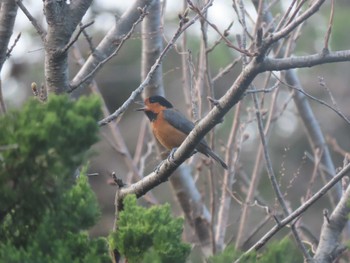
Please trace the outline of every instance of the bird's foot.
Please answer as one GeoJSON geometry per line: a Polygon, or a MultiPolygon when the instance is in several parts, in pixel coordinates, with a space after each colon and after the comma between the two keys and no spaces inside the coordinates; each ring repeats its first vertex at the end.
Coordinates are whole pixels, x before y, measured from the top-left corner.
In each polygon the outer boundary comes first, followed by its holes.
{"type": "Polygon", "coordinates": [[[177,165],[177,162],[174,161],[175,156],[174,155],[176,151],[178,148],[176,147],[172,149],[167,158],[167,160],[171,163],[175,165],[177,165]]]}
{"type": "Polygon", "coordinates": [[[160,169],[160,168],[164,162],[164,160],[162,160],[157,166],[154,171],[157,175],[158,174],[160,169]]]}
{"type": "Polygon", "coordinates": [[[175,158],[174,155],[176,151],[178,148],[176,147],[172,149],[167,158],[169,162],[173,162],[172,158],[173,160],[175,158]]]}
{"type": "MultiPolygon", "coordinates": [[[[177,147],[176,147],[172,149],[169,154],[167,158],[165,159],[169,162],[175,165],[178,165],[178,163],[174,160],[175,156],[174,155],[177,149],[177,147]]],[[[164,162],[166,160],[164,160],[160,162],[155,169],[154,172],[158,174],[160,169],[160,168],[164,162]]],[[[191,154],[193,154],[197,151],[195,151],[191,154]]]]}

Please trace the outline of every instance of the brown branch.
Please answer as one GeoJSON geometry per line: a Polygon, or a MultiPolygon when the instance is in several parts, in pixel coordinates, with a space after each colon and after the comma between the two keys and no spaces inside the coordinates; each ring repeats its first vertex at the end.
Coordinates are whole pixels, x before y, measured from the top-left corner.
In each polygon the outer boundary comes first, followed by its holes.
{"type": "MultiPolygon", "coordinates": [[[[294,10],[292,14],[289,18],[285,25],[289,25],[295,18],[298,13],[299,13],[303,5],[305,4],[306,0],[301,0],[303,1],[299,1],[299,2],[294,10]]],[[[276,30],[277,32],[280,28],[281,27],[277,26],[276,30]]],[[[289,11],[291,11],[290,9],[289,11]]]]}
{"type": "Polygon", "coordinates": [[[251,57],[254,54],[252,54],[248,51],[235,46],[236,45],[232,44],[230,40],[218,29],[216,25],[212,23],[204,16],[202,11],[197,8],[190,0],[186,1],[189,3],[190,8],[196,12],[202,19],[216,31],[225,42],[227,46],[241,53],[251,57]]]}
{"type": "MultiPolygon", "coordinates": [[[[236,247],[241,247],[243,240],[243,236],[246,226],[247,228],[247,223],[249,212],[249,208],[247,204],[253,201],[261,176],[262,165],[263,145],[259,144],[258,150],[257,150],[253,169],[247,195],[245,201],[243,205],[241,214],[240,223],[236,239],[236,247]]],[[[264,131],[265,136],[269,135],[273,114],[274,116],[274,109],[276,105],[278,94],[277,89],[273,95],[271,100],[269,114],[264,131]]],[[[265,88],[268,84],[268,77],[265,83],[265,88]]]]}
{"type": "Polygon", "coordinates": [[[228,225],[230,207],[231,203],[231,196],[229,190],[231,190],[235,179],[237,167],[238,157],[238,152],[236,155],[234,161],[234,152],[236,137],[239,130],[240,118],[241,111],[243,103],[239,102],[236,107],[232,125],[227,145],[226,153],[225,157],[225,161],[230,169],[226,170],[225,171],[221,189],[221,194],[219,207],[218,212],[218,216],[216,230],[216,245],[218,250],[221,251],[224,249],[224,243],[226,231],[227,223],[228,225]]]}
{"type": "Polygon", "coordinates": [[[318,11],[321,6],[325,1],[326,0],[318,0],[314,1],[313,5],[308,8],[305,12],[298,16],[290,23],[279,31],[276,32],[272,34],[267,38],[267,42],[266,45],[269,46],[273,43],[276,42],[282,38],[286,36],[297,27],[311,16],[318,11]]]}
{"type": "Polygon", "coordinates": [[[329,50],[329,41],[332,29],[333,24],[334,12],[334,0],[331,0],[331,9],[329,21],[327,30],[324,41],[324,45],[323,52],[327,53],[329,50]]]}

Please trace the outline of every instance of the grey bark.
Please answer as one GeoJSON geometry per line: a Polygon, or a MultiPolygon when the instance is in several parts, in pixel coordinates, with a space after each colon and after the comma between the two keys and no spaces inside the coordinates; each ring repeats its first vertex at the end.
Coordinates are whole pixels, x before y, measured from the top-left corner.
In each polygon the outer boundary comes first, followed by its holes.
{"type": "Polygon", "coordinates": [[[0,4],[0,72],[6,59],[7,52],[10,38],[12,36],[13,30],[14,25],[17,13],[17,5],[15,1],[11,0],[3,0],[0,4]]]}
{"type": "Polygon", "coordinates": [[[48,27],[44,40],[45,52],[45,71],[46,85],[48,92],[59,94],[68,90],[69,86],[68,57],[68,50],[65,50],[66,45],[68,44],[74,31],[89,7],[90,7],[92,0],[87,0],[73,1],[69,4],[65,1],[58,1],[44,0],[44,12],[48,27]]]}
{"type": "MultiPolygon", "coordinates": [[[[139,8],[143,9],[151,4],[153,0],[136,0],[134,4],[126,11],[109,31],[103,39],[96,48],[93,54],[90,55],[86,62],[76,75],[71,81],[70,86],[75,86],[79,83],[94,70],[99,63],[108,57],[117,49],[123,38],[131,29],[136,21],[137,21],[141,14],[139,8]]],[[[80,92],[82,88],[87,85],[91,82],[93,75],[90,80],[83,83],[78,89],[73,92],[73,96],[77,96],[80,92]]]]}

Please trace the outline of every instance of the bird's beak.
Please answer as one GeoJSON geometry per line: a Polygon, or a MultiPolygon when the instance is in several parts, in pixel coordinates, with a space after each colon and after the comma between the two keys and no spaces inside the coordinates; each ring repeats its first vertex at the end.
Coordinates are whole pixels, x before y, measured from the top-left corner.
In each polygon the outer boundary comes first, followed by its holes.
{"type": "Polygon", "coordinates": [[[135,111],[145,111],[146,109],[144,103],[141,101],[135,101],[135,103],[141,106],[142,106],[144,107],[135,109],[135,111]]]}
{"type": "Polygon", "coordinates": [[[135,109],[135,111],[145,111],[147,109],[144,107],[142,108],[135,109]]]}

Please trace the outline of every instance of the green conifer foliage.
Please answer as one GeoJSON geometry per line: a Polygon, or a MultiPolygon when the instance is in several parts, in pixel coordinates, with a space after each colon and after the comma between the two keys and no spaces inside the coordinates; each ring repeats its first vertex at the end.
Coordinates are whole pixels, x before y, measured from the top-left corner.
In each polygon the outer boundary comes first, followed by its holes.
{"type": "Polygon", "coordinates": [[[30,100],[22,109],[9,112],[4,116],[0,117],[0,247],[0,262],[109,262],[106,241],[102,239],[89,239],[86,230],[95,224],[100,214],[96,198],[90,187],[86,176],[82,173],[77,180],[73,172],[84,162],[87,150],[98,140],[97,132],[98,128],[96,123],[101,114],[99,98],[93,96],[80,98],[77,102],[70,101],[67,96],[51,96],[45,104],[35,100],[30,100]]]}
{"type": "MultiPolygon", "coordinates": [[[[290,238],[286,237],[280,241],[276,241],[269,243],[265,249],[260,253],[254,251],[241,258],[240,263],[257,263],[255,262],[264,263],[296,263],[303,262],[303,258],[299,250],[297,249],[295,244],[290,238]]],[[[225,250],[220,253],[209,258],[208,263],[219,263],[234,262],[242,253],[234,248],[233,246],[228,246],[225,250]]]]}
{"type": "Polygon", "coordinates": [[[158,206],[153,206],[148,209],[137,205],[136,198],[133,194],[125,198],[124,203],[124,210],[119,213],[118,230],[110,235],[110,245],[111,249],[116,249],[132,263],[139,262],[163,262],[172,263],[185,262],[190,252],[190,245],[181,241],[181,236],[183,229],[183,218],[172,218],[169,204],[158,206]]]}

